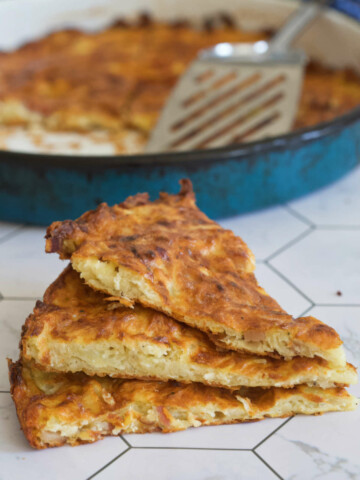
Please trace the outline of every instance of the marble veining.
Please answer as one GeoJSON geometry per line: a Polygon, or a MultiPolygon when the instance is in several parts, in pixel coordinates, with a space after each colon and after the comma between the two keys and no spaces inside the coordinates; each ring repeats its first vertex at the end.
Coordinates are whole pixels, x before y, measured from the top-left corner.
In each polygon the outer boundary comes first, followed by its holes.
{"type": "MultiPolygon", "coordinates": [[[[360,476],[360,465],[355,465],[348,461],[346,458],[330,455],[313,445],[297,440],[291,440],[281,437],[285,440],[293,444],[308,456],[309,456],[316,466],[317,470],[312,477],[312,480],[320,478],[325,478],[329,474],[337,474],[339,479],[359,480],[360,476]]],[[[295,474],[288,478],[290,479],[300,479],[299,475],[295,474]]]]}

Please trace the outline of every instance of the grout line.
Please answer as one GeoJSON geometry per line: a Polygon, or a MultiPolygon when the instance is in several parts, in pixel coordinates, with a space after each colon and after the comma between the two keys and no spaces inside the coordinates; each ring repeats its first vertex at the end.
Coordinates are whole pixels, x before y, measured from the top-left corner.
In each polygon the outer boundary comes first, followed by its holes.
{"type": "Polygon", "coordinates": [[[296,218],[304,223],[317,229],[323,229],[346,230],[356,230],[360,229],[360,225],[354,224],[356,225],[339,225],[325,224],[321,224],[315,223],[313,222],[295,209],[291,206],[287,204],[283,205],[283,207],[291,214],[296,218]]]}
{"type": "Polygon", "coordinates": [[[281,278],[290,286],[304,298],[312,305],[309,306],[313,306],[316,304],[305,294],[295,285],[286,277],[270,263],[266,262],[268,263],[266,263],[269,268],[281,278]]]}
{"type": "Polygon", "coordinates": [[[327,307],[360,307],[360,303],[347,304],[337,303],[314,303],[314,306],[327,307]]]}
{"type": "Polygon", "coordinates": [[[264,261],[265,261],[266,264],[268,262],[294,245],[304,238],[306,237],[315,230],[315,227],[311,226],[308,227],[308,228],[296,237],[286,244],[267,257],[264,261]]]}
{"type": "Polygon", "coordinates": [[[132,448],[132,445],[123,437],[125,436],[120,435],[120,437],[126,445],[130,448],[132,448]]]}
{"type": "Polygon", "coordinates": [[[91,480],[92,479],[100,473],[117,460],[127,452],[131,449],[129,448],[128,448],[114,458],[109,462],[89,477],[88,476],[87,480],[91,480]]]}
{"type": "Polygon", "coordinates": [[[283,480],[283,479],[268,463],[255,451],[253,451],[253,453],[261,462],[265,464],[265,465],[275,476],[281,480],[283,480]]]}
{"type": "Polygon", "coordinates": [[[138,446],[132,446],[130,447],[136,450],[150,449],[157,450],[199,450],[204,451],[202,450],[209,451],[252,451],[252,449],[248,448],[249,449],[241,448],[222,448],[200,447],[162,447],[142,446],[144,447],[138,446]]]}
{"type": "Polygon", "coordinates": [[[358,230],[360,229],[360,225],[317,225],[317,228],[320,230],[358,230]]]}
{"type": "Polygon", "coordinates": [[[312,227],[316,227],[316,225],[310,220],[295,210],[294,208],[287,204],[286,204],[282,206],[294,217],[301,221],[305,224],[312,227]]]}
{"type": "Polygon", "coordinates": [[[0,390],[0,393],[5,393],[10,394],[10,390],[0,390]]]}
{"type": "Polygon", "coordinates": [[[288,418],[279,426],[263,439],[254,447],[253,447],[252,451],[255,451],[259,447],[273,435],[276,433],[286,424],[294,417],[292,416],[288,418]]]}
{"type": "Polygon", "coordinates": [[[305,316],[310,311],[314,308],[314,304],[313,304],[308,307],[299,315],[298,316],[297,318],[300,318],[305,316]]]}
{"type": "Polygon", "coordinates": [[[24,225],[20,225],[13,230],[7,234],[0,238],[0,244],[4,243],[12,238],[16,236],[24,229],[24,225]]]}

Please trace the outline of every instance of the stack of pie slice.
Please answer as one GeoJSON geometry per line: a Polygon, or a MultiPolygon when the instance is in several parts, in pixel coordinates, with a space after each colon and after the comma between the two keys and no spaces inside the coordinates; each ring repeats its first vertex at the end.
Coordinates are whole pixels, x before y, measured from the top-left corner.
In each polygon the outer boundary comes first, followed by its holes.
{"type": "Polygon", "coordinates": [[[358,381],[355,368],[346,362],[341,339],[332,328],[312,317],[293,319],[257,283],[254,273],[254,257],[243,241],[208,218],[196,206],[190,182],[184,180],[179,195],[161,194],[158,200],[151,202],[147,194],[139,194],[114,207],[103,204],[74,221],[55,222],[48,228],[45,251],[58,253],[62,259],[70,259],[70,263],[37,304],[23,327],[20,361],[9,364],[13,398],[22,428],[31,445],[37,448],[95,441],[104,436],[124,433],[169,432],[204,425],[214,425],[302,414],[317,414],[330,411],[353,410],[357,400],[343,388],[358,381]]]}

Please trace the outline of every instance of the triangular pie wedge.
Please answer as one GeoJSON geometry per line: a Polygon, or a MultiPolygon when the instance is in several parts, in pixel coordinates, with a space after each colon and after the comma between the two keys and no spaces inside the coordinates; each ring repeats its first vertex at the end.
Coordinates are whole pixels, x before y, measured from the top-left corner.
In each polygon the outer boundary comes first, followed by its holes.
{"type": "Polygon", "coordinates": [[[184,383],[199,382],[209,385],[235,389],[240,386],[259,387],[289,387],[299,384],[315,385],[324,388],[352,384],[357,382],[356,370],[350,365],[331,367],[325,359],[296,357],[288,361],[225,350],[216,347],[203,332],[176,321],[162,313],[139,305],[132,309],[110,299],[105,295],[92,289],[81,280],[79,274],[68,266],[55,282],[45,292],[43,302],[38,302],[32,315],[28,317],[22,332],[22,353],[24,358],[35,362],[46,370],[62,372],[84,372],[91,375],[179,381],[184,383]]]}
{"type": "Polygon", "coordinates": [[[254,256],[242,240],[210,219],[196,207],[194,195],[190,180],[181,180],[181,192],[176,195],[162,193],[157,201],[151,202],[147,194],[140,194],[128,198],[124,203],[110,207],[103,203],[95,210],[87,212],[75,221],[54,222],[47,230],[46,252],[58,252],[63,259],[70,259],[73,266],[91,287],[120,298],[128,307],[137,302],[165,313],[178,320],[207,333],[219,345],[225,348],[262,355],[278,355],[287,359],[297,356],[308,357],[318,356],[336,365],[345,365],[345,356],[341,341],[335,330],[313,317],[294,318],[286,313],[258,284],[254,275],[254,256]]]}
{"type": "Polygon", "coordinates": [[[20,361],[16,363],[9,362],[11,392],[23,432],[32,447],[41,448],[60,446],[66,444],[75,445],[92,442],[107,436],[126,433],[173,432],[203,425],[216,425],[258,420],[268,417],[284,417],[296,414],[317,414],[332,411],[343,411],[355,409],[358,401],[343,388],[323,389],[314,387],[298,386],[291,389],[243,389],[233,391],[196,384],[184,385],[174,382],[153,382],[137,380],[123,380],[106,377],[89,377],[82,373],[68,374],[47,373],[20,361]]]}

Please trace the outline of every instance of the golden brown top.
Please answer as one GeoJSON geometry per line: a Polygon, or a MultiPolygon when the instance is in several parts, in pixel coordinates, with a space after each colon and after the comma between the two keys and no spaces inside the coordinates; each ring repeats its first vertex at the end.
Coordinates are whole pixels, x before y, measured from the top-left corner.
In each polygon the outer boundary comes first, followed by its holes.
{"type": "MultiPolygon", "coordinates": [[[[205,29],[196,29],[184,22],[173,24],[154,23],[144,15],[138,23],[131,24],[121,21],[99,33],[86,33],[74,30],[66,30],[53,33],[42,39],[25,45],[14,52],[0,54],[0,100],[17,100],[34,112],[38,112],[46,117],[57,117],[47,124],[60,129],[90,129],[98,126],[117,131],[128,128],[141,131],[146,139],[177,80],[200,50],[221,42],[252,42],[268,37],[263,33],[243,32],[233,26],[228,18],[224,17],[212,25],[208,22],[205,29]],[[89,122],[70,120],[82,115],[88,118],[89,122]]],[[[331,119],[360,104],[359,78],[352,73],[345,71],[332,71],[311,63],[307,68],[303,93],[295,127],[307,126],[331,119]]]]}
{"type": "Polygon", "coordinates": [[[137,380],[125,380],[87,376],[81,373],[73,374],[47,373],[21,361],[15,363],[9,362],[9,374],[12,394],[23,431],[29,442],[34,448],[44,448],[50,445],[61,445],[67,441],[73,445],[96,440],[111,433],[117,427],[117,433],[133,433],[132,425],[136,422],[138,433],[156,431],[171,432],[191,426],[176,420],[192,415],[197,424],[217,424],[228,423],[255,418],[260,419],[267,415],[278,416],[301,412],[314,413],[314,404],[318,406],[319,413],[328,402],[328,407],[322,410],[354,409],[356,401],[342,388],[323,389],[306,387],[302,385],[291,389],[272,388],[268,389],[242,389],[234,392],[193,383],[189,385],[183,385],[176,382],[148,382],[137,380]],[[59,434],[54,437],[44,435],[51,425],[61,427],[70,425],[72,432],[77,425],[79,431],[72,434],[74,438],[67,439],[59,434]],[[146,415],[149,408],[157,413],[151,420],[146,415]],[[210,416],[212,412],[223,412],[218,416],[210,416]],[[96,420],[101,428],[97,428],[96,420]]]}
{"type": "MultiPolygon", "coordinates": [[[[168,354],[174,353],[185,370],[197,365],[204,365],[206,371],[211,372],[215,370],[224,374],[244,376],[250,385],[274,385],[289,386],[307,381],[321,383],[328,376],[330,384],[331,369],[325,360],[296,357],[289,361],[273,358],[263,358],[260,362],[258,357],[225,350],[215,347],[204,333],[181,323],[157,311],[136,305],[134,309],[128,308],[87,286],[80,278],[78,273],[68,266],[55,282],[45,292],[43,303],[38,301],[33,314],[29,316],[23,328],[22,341],[23,354],[25,358],[32,358],[28,347],[29,341],[38,338],[36,349],[38,356],[34,359],[44,367],[53,369],[52,354],[52,340],[63,342],[69,344],[68,355],[70,355],[72,343],[87,345],[111,341],[112,349],[123,344],[131,350],[133,355],[150,345],[165,350],[161,361],[166,363],[168,354]]],[[[352,379],[356,382],[356,372],[350,364],[341,372],[333,378],[333,384],[346,383],[352,379]]],[[[162,378],[155,369],[150,375],[145,372],[141,377],[164,380],[170,377],[162,378]]],[[[219,385],[218,381],[204,378],[203,383],[219,385]]],[[[228,380],[230,388],[240,385],[228,380]]],[[[94,367],[95,374],[101,372],[94,367]]],[[[123,376],[134,376],[126,372],[123,376]]],[[[104,373],[108,373],[103,365],[104,373]]],[[[190,375],[186,381],[192,380],[190,375]]]]}
{"type": "Polygon", "coordinates": [[[324,351],[337,348],[342,343],[335,330],[312,317],[296,319],[287,314],[257,283],[253,274],[254,262],[252,253],[241,239],[209,219],[197,208],[190,181],[183,180],[180,193],[176,195],[162,193],[157,201],[151,202],[145,193],[128,198],[124,203],[110,207],[102,203],[96,210],[87,212],[75,221],[54,222],[47,230],[46,252],[59,252],[61,258],[70,258],[74,266],[93,259],[115,266],[114,275],[121,270],[145,282],[146,286],[159,300],[154,299],[144,294],[130,299],[164,312],[179,320],[216,335],[229,328],[250,342],[262,341],[275,332],[284,334],[289,345],[300,341],[324,351]]]}

